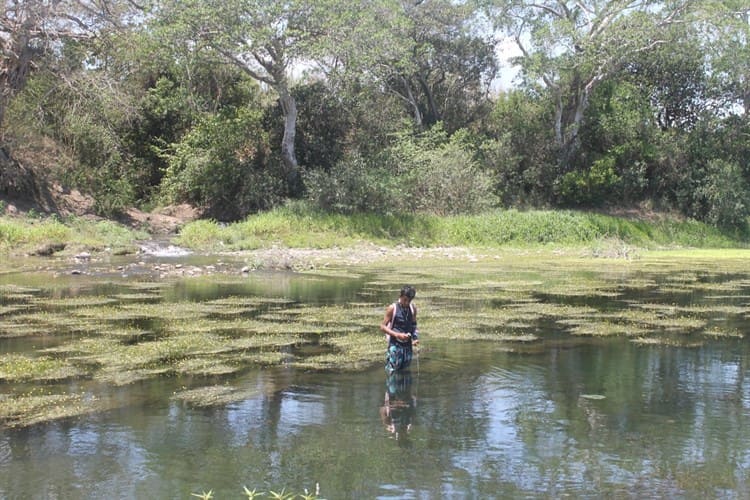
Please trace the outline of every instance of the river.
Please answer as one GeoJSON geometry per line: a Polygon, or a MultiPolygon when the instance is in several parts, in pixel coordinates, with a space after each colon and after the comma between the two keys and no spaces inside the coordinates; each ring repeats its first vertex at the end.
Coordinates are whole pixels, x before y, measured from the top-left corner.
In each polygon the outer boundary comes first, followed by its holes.
{"type": "MultiPolygon", "coordinates": [[[[0,431],[0,498],[190,498],[210,491],[214,498],[248,498],[243,489],[267,492],[318,493],[318,498],[425,498],[696,497],[747,498],[750,491],[750,385],[745,385],[749,356],[745,322],[750,280],[739,264],[728,270],[656,263],[574,266],[553,273],[556,263],[547,261],[537,266],[495,263],[485,269],[452,264],[450,270],[416,270],[407,277],[418,287],[423,346],[408,372],[388,379],[376,355],[371,363],[313,369],[301,359],[331,356],[332,346],[308,341],[317,324],[325,337],[328,324],[351,325],[334,317],[356,309],[351,335],[383,342],[376,328],[400,278],[384,281],[382,270],[362,269],[320,273],[269,272],[212,279],[186,277],[164,281],[154,278],[97,275],[44,278],[45,272],[4,275],[0,345],[4,356],[32,356],[55,360],[76,352],[69,365],[54,365],[58,378],[0,381],[0,406],[20,395],[42,393],[76,395],[77,404],[98,408],[25,425],[7,426],[0,431]],[[299,334],[298,340],[273,351],[284,354],[280,361],[236,365],[237,355],[221,365],[223,370],[184,368],[187,356],[173,353],[169,372],[144,372],[153,362],[117,366],[138,375],[123,382],[81,352],[102,335],[90,325],[104,322],[107,331],[129,328],[129,336],[117,333],[118,343],[155,343],[175,329],[198,323],[198,331],[211,332],[227,318],[286,323],[299,334]],[[202,405],[183,395],[207,385],[232,397],[202,405]],[[460,340],[439,328],[456,316],[478,319],[460,340]],[[148,318],[151,304],[171,305],[177,326],[161,317],[148,318]],[[602,320],[625,327],[610,335],[581,334],[601,328],[602,320]],[[649,311],[654,320],[615,314],[633,309],[649,311]],[[543,312],[529,319],[528,305],[539,312],[555,305],[557,318],[543,312]],[[142,315],[120,317],[126,304],[136,305],[142,315]],[[580,312],[593,310],[597,320],[582,326],[580,312]],[[561,292],[561,282],[584,283],[573,291],[561,292]],[[77,322],[53,327],[67,318],[83,319],[86,329],[77,322]],[[508,319],[507,310],[524,307],[523,312],[508,319]],[[37,324],[37,333],[20,329],[37,324]],[[505,312],[488,317],[487,310],[505,312]]],[[[213,357],[224,355],[211,342],[213,357]]]]}

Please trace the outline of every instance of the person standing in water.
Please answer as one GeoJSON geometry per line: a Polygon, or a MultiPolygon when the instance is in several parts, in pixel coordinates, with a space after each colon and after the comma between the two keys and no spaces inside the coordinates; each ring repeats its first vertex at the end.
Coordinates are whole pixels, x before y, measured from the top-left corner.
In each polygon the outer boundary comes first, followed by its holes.
{"type": "Polygon", "coordinates": [[[388,374],[408,367],[412,359],[412,346],[419,343],[417,324],[417,308],[411,303],[416,293],[415,287],[407,285],[401,289],[399,300],[388,306],[380,328],[386,335],[388,342],[385,368],[388,374]]]}

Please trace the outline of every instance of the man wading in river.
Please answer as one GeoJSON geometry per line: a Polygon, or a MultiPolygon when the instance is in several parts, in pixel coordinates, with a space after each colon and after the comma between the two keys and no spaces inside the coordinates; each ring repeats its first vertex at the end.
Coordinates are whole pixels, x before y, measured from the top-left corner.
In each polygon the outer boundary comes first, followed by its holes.
{"type": "Polygon", "coordinates": [[[388,342],[388,346],[385,369],[389,374],[408,367],[412,359],[412,346],[419,343],[417,325],[417,311],[412,302],[416,292],[413,286],[407,286],[402,287],[398,301],[388,306],[380,328],[386,335],[388,342]]]}

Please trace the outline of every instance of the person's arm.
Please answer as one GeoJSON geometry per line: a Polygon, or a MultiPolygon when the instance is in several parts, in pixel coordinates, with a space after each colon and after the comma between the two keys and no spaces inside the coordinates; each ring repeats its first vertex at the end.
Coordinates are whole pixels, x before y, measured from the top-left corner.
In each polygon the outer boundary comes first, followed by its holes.
{"type": "Polygon", "coordinates": [[[391,336],[401,341],[406,341],[409,337],[409,333],[402,333],[392,330],[389,326],[392,320],[395,309],[394,305],[392,304],[387,307],[384,318],[380,326],[380,328],[386,335],[391,336]]]}

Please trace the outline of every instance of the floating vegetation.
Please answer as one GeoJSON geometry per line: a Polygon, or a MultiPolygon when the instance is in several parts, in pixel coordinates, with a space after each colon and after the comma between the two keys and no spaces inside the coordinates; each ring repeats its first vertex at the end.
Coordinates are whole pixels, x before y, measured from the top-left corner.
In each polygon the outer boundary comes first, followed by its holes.
{"type": "Polygon", "coordinates": [[[173,400],[181,401],[190,405],[198,407],[209,407],[219,405],[225,405],[231,403],[249,399],[258,395],[258,390],[241,390],[234,387],[223,385],[213,385],[209,386],[182,390],[175,393],[172,397],[173,400]]]}
{"type": "Polygon", "coordinates": [[[743,333],[736,329],[732,329],[710,328],[704,331],[703,334],[709,337],[720,338],[744,338],[745,336],[743,333]]]}
{"type": "Polygon", "coordinates": [[[66,309],[70,308],[91,307],[97,307],[119,303],[117,299],[110,297],[94,297],[85,295],[83,296],[78,296],[62,298],[36,298],[32,303],[41,307],[66,309]]]}
{"type": "Polygon", "coordinates": [[[687,317],[675,317],[673,318],[653,318],[644,322],[644,326],[652,326],[656,328],[661,329],[667,332],[675,332],[688,333],[702,328],[705,326],[706,322],[700,319],[687,317]]]}
{"type": "Polygon", "coordinates": [[[251,297],[241,296],[232,296],[211,300],[206,302],[206,304],[242,309],[249,308],[253,309],[263,304],[269,303],[265,298],[250,296],[251,297]]]}
{"type": "Polygon", "coordinates": [[[0,306],[0,317],[2,316],[11,315],[29,309],[31,306],[27,304],[17,304],[15,305],[8,305],[0,306]]]}
{"type": "Polygon", "coordinates": [[[135,292],[131,293],[123,293],[111,295],[110,298],[111,298],[118,302],[147,302],[158,301],[160,298],[158,294],[151,293],[145,292],[135,292]]]}
{"type": "Polygon", "coordinates": [[[239,365],[231,365],[226,363],[218,362],[215,359],[203,358],[194,358],[181,360],[175,364],[175,370],[177,374],[186,375],[211,376],[218,376],[227,375],[238,372],[241,368],[239,365]]]}
{"type": "Polygon", "coordinates": [[[569,331],[572,335],[591,336],[595,336],[599,337],[620,335],[627,336],[641,336],[647,334],[649,330],[626,324],[622,324],[603,321],[595,321],[591,322],[580,323],[572,327],[569,331]]]}
{"type": "Polygon", "coordinates": [[[0,382],[48,382],[65,380],[82,376],[85,373],[72,365],[67,361],[59,359],[54,359],[46,356],[34,357],[18,354],[6,354],[0,356],[0,382]]]}
{"type": "Polygon", "coordinates": [[[83,396],[76,394],[39,394],[32,393],[22,395],[0,398],[0,422],[9,427],[22,427],[56,419],[76,416],[95,411],[95,405],[83,405],[83,396]]]}
{"type": "Polygon", "coordinates": [[[4,284],[0,286],[0,296],[4,301],[11,300],[27,300],[32,298],[41,292],[41,289],[37,288],[21,286],[12,284],[4,284]]]}
{"type": "Polygon", "coordinates": [[[572,284],[555,284],[551,286],[545,286],[542,293],[546,295],[558,296],[581,297],[589,296],[594,297],[608,298],[621,296],[622,292],[614,290],[602,285],[589,284],[588,286],[580,286],[582,284],[574,283],[572,284]]]}
{"type": "Polygon", "coordinates": [[[688,341],[666,337],[635,337],[630,340],[632,343],[642,345],[651,345],[670,346],[688,348],[696,348],[703,345],[703,341],[688,341]]]}
{"type": "Polygon", "coordinates": [[[25,323],[12,322],[5,322],[0,325],[0,338],[17,338],[35,336],[41,334],[38,325],[25,323]]]}
{"type": "Polygon", "coordinates": [[[4,384],[0,420],[16,425],[81,414],[82,398],[63,395],[16,395],[25,384],[51,387],[53,382],[71,382],[93,391],[166,377],[185,378],[190,388],[176,393],[173,399],[197,406],[224,404],[253,396],[227,382],[237,375],[258,366],[282,365],[308,370],[355,370],[381,363],[387,342],[378,328],[385,310],[405,281],[416,285],[423,346],[436,339],[491,343],[497,352],[542,352],[553,342],[574,346],[595,342],[594,338],[619,338],[642,345],[692,346],[747,337],[745,322],[750,313],[750,279],[744,279],[744,261],[738,259],[733,265],[712,263],[676,262],[644,256],[636,261],[587,260],[568,256],[466,256],[409,260],[409,272],[393,276],[391,262],[326,269],[312,273],[262,272],[175,280],[115,283],[86,277],[68,284],[58,281],[46,288],[0,285],[0,339],[13,339],[17,352],[0,355],[0,380],[4,384]],[[343,282],[347,291],[335,289],[343,282]]]}
{"type": "Polygon", "coordinates": [[[750,285],[746,280],[731,280],[733,281],[721,282],[698,282],[690,285],[691,290],[699,290],[705,292],[722,292],[741,291],[749,287],[750,285]]]}

